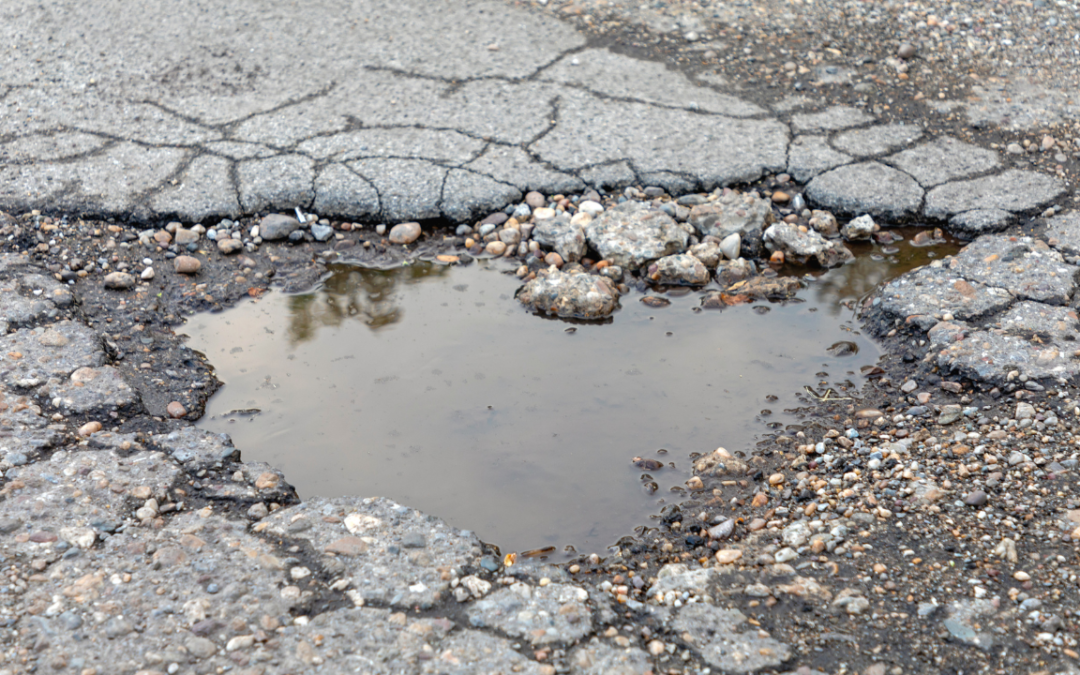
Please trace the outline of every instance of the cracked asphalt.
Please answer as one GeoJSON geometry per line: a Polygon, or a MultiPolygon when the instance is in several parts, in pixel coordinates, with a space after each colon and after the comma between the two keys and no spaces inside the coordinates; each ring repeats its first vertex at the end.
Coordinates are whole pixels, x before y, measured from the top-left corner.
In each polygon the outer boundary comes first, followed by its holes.
{"type": "Polygon", "coordinates": [[[0,7],[0,212],[0,271],[5,378],[0,383],[0,672],[159,673],[439,672],[621,673],[794,672],[1076,672],[1075,542],[1080,536],[1073,444],[1076,352],[1043,344],[1075,342],[1075,169],[1080,156],[1073,98],[1075,51],[1066,35],[1080,16],[1071,2],[742,2],[332,0],[302,5],[191,0],[81,3],[59,1],[0,7]],[[796,437],[779,435],[746,463],[722,449],[701,459],[692,500],[665,512],[651,541],[621,541],[606,560],[592,554],[563,567],[524,563],[509,567],[473,534],[382,498],[299,499],[279,470],[241,460],[230,441],[190,426],[214,386],[211,365],[186,350],[171,329],[186,315],[266,290],[309,286],[335,255],[399,262],[404,255],[532,255],[503,212],[536,191],[549,215],[596,200],[652,199],[682,223],[719,188],[750,186],[795,230],[812,207],[896,223],[933,224],[976,242],[965,254],[889,285],[866,308],[891,353],[865,388],[867,408],[821,399],[796,437]],[[370,224],[416,220],[427,233],[412,249],[389,244],[370,224]],[[275,244],[262,216],[297,209],[317,217],[275,244]],[[206,259],[198,279],[177,272],[184,250],[206,259]],[[126,285],[108,286],[99,278],[115,264],[126,285]]]}

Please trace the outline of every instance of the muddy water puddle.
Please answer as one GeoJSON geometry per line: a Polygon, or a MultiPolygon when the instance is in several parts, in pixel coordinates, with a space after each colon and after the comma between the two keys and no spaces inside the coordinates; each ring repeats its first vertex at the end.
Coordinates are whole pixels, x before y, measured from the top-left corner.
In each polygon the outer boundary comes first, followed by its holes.
{"type": "Polygon", "coordinates": [[[437,515],[508,551],[556,547],[556,560],[571,546],[579,552],[599,551],[652,520],[664,502],[678,501],[689,477],[692,455],[722,447],[749,453],[761,434],[797,421],[790,412],[805,391],[860,383],[859,369],[878,359],[879,347],[859,330],[853,307],[874,286],[940,253],[899,242],[889,254],[867,244],[852,265],[815,275],[796,303],[739,305],[720,311],[699,309],[701,291],[675,290],[664,308],[645,305],[633,290],[608,324],[570,323],[531,316],[512,297],[521,283],[501,260],[454,268],[419,262],[386,271],[340,265],[313,291],[291,295],[273,293],[220,314],[195,316],[185,328],[191,347],[207,354],[225,385],[212,399],[199,426],[231,435],[246,461],[265,461],[282,469],[302,496],[381,495],[437,515]],[[646,472],[631,463],[634,457],[659,460],[664,467],[646,472]]]}

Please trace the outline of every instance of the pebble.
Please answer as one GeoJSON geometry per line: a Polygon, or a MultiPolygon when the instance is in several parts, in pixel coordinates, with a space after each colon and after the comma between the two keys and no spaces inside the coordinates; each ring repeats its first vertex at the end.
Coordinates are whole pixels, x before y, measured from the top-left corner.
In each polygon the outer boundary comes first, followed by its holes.
{"type": "Polygon", "coordinates": [[[186,409],[180,402],[172,401],[166,406],[166,411],[170,418],[178,419],[184,417],[187,413],[186,409]]]}
{"type": "Polygon", "coordinates": [[[232,238],[223,238],[218,240],[216,245],[220,253],[224,255],[229,255],[240,252],[244,247],[244,246],[241,240],[232,238]]]}
{"type": "Polygon", "coordinates": [[[102,430],[102,424],[97,421],[90,421],[79,427],[78,432],[79,436],[89,436],[102,430]]]}
{"type": "Polygon", "coordinates": [[[913,58],[916,54],[916,47],[910,43],[902,43],[897,50],[897,55],[902,59],[907,60],[913,58]]]}
{"type": "Polygon", "coordinates": [[[419,223],[415,222],[408,222],[396,225],[390,230],[389,239],[391,243],[405,245],[410,244],[417,240],[421,233],[421,227],[419,223]]]}
{"type": "Polygon", "coordinates": [[[981,490],[975,490],[967,494],[963,499],[964,503],[971,506],[981,506],[987,503],[988,499],[987,493],[981,490]]]}
{"type": "Polygon", "coordinates": [[[507,244],[501,241],[496,240],[488,243],[485,247],[486,254],[487,253],[494,256],[500,256],[506,253],[507,248],[507,244]]]}
{"type": "Polygon", "coordinates": [[[140,279],[147,281],[154,279],[155,275],[155,270],[151,267],[146,267],[140,274],[140,279]]]}
{"type": "Polygon", "coordinates": [[[180,274],[192,275],[197,273],[200,269],[202,264],[197,258],[190,256],[182,255],[176,257],[173,262],[175,271],[180,274]]]}
{"type": "Polygon", "coordinates": [[[525,203],[533,209],[541,208],[546,206],[547,200],[544,195],[536,191],[530,191],[525,196],[525,203]]]}
{"type": "Polygon", "coordinates": [[[132,288],[136,282],[135,277],[130,274],[122,272],[113,272],[106,275],[103,280],[105,289],[124,290],[132,288]]]}
{"type": "Polygon", "coordinates": [[[730,564],[742,558],[743,554],[742,550],[736,549],[722,549],[717,552],[715,557],[718,564],[730,564]]]}
{"type": "Polygon", "coordinates": [[[282,239],[286,238],[300,227],[300,223],[293,217],[280,214],[269,214],[260,221],[257,232],[251,236],[260,236],[263,240],[270,241],[282,239]]]}

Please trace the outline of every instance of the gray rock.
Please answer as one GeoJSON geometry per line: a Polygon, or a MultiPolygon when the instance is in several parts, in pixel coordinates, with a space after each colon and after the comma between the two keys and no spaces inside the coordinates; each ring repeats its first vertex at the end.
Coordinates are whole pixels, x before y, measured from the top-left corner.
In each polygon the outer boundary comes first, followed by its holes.
{"type": "Polygon", "coordinates": [[[880,229],[871,216],[867,215],[863,215],[853,219],[847,223],[841,228],[840,232],[843,237],[850,241],[865,241],[870,239],[874,233],[880,229]]]}
{"type": "Polygon", "coordinates": [[[830,211],[814,209],[811,213],[811,217],[807,224],[816,231],[826,237],[833,238],[839,236],[840,232],[838,223],[836,218],[830,211]]]}
{"type": "Polygon", "coordinates": [[[809,527],[805,522],[797,521],[784,528],[782,532],[782,539],[785,545],[795,548],[801,547],[809,541],[811,534],[809,527]]]}
{"type": "Polygon", "coordinates": [[[720,262],[724,258],[724,254],[719,244],[714,241],[706,241],[691,246],[688,253],[701,261],[707,268],[714,269],[720,262]]]}
{"type": "Polygon", "coordinates": [[[532,239],[541,245],[554,250],[567,262],[575,262],[581,259],[585,254],[587,247],[584,230],[579,226],[571,223],[571,218],[562,212],[553,217],[536,221],[532,231],[532,239]]]}
{"type": "Polygon", "coordinates": [[[970,282],[943,266],[931,266],[923,267],[890,281],[877,293],[881,300],[878,308],[890,319],[898,318],[918,326],[925,331],[938,322],[940,316],[948,312],[961,321],[972,321],[1003,310],[1013,302],[1013,295],[1001,288],[987,286],[979,282],[970,282]]]}
{"type": "Polygon", "coordinates": [[[329,241],[334,235],[334,230],[330,225],[314,224],[311,227],[311,233],[315,240],[321,242],[329,241]]]}
{"type": "Polygon", "coordinates": [[[772,224],[765,232],[763,240],[768,250],[784,252],[786,261],[795,262],[805,262],[812,257],[821,266],[827,268],[841,265],[853,259],[853,254],[841,244],[827,240],[814,230],[802,232],[795,225],[784,222],[772,224]]]}
{"type": "Polygon", "coordinates": [[[541,587],[535,587],[525,583],[518,582],[472,604],[467,612],[471,626],[479,628],[493,628],[509,635],[523,638],[535,645],[557,642],[569,642],[585,636],[592,630],[592,614],[587,604],[589,593],[578,587],[565,584],[554,583],[541,587]]]}
{"type": "Polygon", "coordinates": [[[994,644],[993,635],[988,631],[980,632],[973,626],[977,623],[981,625],[987,623],[979,618],[995,613],[991,603],[985,600],[961,600],[951,604],[948,609],[948,617],[942,622],[953,638],[988,651],[994,644]]]}
{"type": "Polygon", "coordinates": [[[1016,216],[1008,211],[990,208],[992,209],[976,209],[960,213],[951,217],[948,223],[948,228],[954,235],[969,240],[985,234],[1000,232],[1006,229],[1016,221],[1016,216]]]}
{"type": "Polygon", "coordinates": [[[609,316],[618,306],[618,294],[611,281],[602,276],[596,276],[583,273],[566,273],[550,269],[539,272],[536,278],[525,284],[516,294],[517,299],[531,310],[565,318],[598,319],[609,316]]]}
{"type": "Polygon", "coordinates": [[[300,227],[300,223],[293,217],[280,214],[269,214],[262,219],[259,224],[259,235],[263,240],[270,241],[282,239],[286,238],[300,227]]]}
{"type": "Polygon", "coordinates": [[[806,193],[810,200],[836,213],[849,214],[865,214],[899,220],[917,213],[922,203],[923,190],[913,178],[878,162],[870,161],[851,165],[842,166],[819,175],[809,182],[806,193]]]}
{"type": "Polygon", "coordinates": [[[829,145],[826,136],[798,136],[792,142],[789,149],[787,170],[797,181],[805,182],[824,172],[852,161],[852,156],[837,151],[829,145]]]}
{"type": "Polygon", "coordinates": [[[685,251],[689,237],[688,228],[676,222],[664,213],[637,202],[627,202],[606,211],[585,226],[585,232],[588,242],[598,251],[602,258],[622,267],[634,270],[655,259],[685,251]]]}
{"type": "Polygon", "coordinates": [[[749,235],[760,232],[774,220],[771,203],[756,192],[741,193],[730,191],[715,201],[692,207],[688,221],[702,236],[713,236],[722,240],[732,234],[749,235]]]}
{"type": "Polygon", "coordinates": [[[725,288],[740,281],[747,279],[756,273],[755,265],[750,261],[742,258],[738,258],[740,259],[724,261],[717,265],[716,278],[718,283],[725,288]]]}
{"type": "Polygon", "coordinates": [[[853,107],[840,105],[831,107],[818,113],[802,113],[792,116],[791,123],[794,130],[799,133],[830,131],[838,130],[860,125],[873,121],[874,117],[868,113],[853,107]]]}
{"type": "Polygon", "coordinates": [[[958,178],[963,178],[996,169],[1000,164],[998,153],[946,136],[941,136],[917,146],[900,152],[885,159],[883,161],[911,175],[925,188],[930,188],[958,178]]]}
{"type": "Polygon", "coordinates": [[[1015,239],[1002,235],[986,235],[968,245],[948,263],[949,270],[970,281],[1005,289],[1020,299],[1027,299],[1059,305],[1066,304],[1073,295],[1076,283],[1075,278],[1080,269],[1065,263],[1061,254],[1048,247],[1044,242],[1027,237],[1015,239]]]}
{"type": "Polygon", "coordinates": [[[679,633],[688,633],[703,659],[712,666],[731,673],[750,673],[767,668],[776,667],[790,658],[792,652],[788,646],[772,638],[762,638],[754,627],[744,633],[736,632],[747,619],[740,611],[698,603],[684,606],[673,623],[673,629],[679,633]]]}
{"type": "Polygon", "coordinates": [[[710,273],[706,266],[694,256],[687,254],[678,254],[670,256],[666,256],[649,265],[647,272],[648,277],[651,281],[661,284],[684,285],[705,285],[712,279],[710,273]]]}
{"type": "Polygon", "coordinates": [[[993,208],[1013,212],[1029,212],[1039,209],[1054,200],[1065,191],[1065,184],[1059,179],[1035,171],[1011,170],[996,175],[949,183],[935,188],[926,195],[925,216],[932,218],[945,219],[953,215],[972,210],[993,208]]]}
{"type": "Polygon", "coordinates": [[[920,139],[923,134],[922,128],[913,125],[895,124],[886,124],[843,132],[834,137],[832,142],[833,147],[843,152],[859,157],[865,157],[879,155],[890,151],[898,147],[908,146],[920,139]]]}

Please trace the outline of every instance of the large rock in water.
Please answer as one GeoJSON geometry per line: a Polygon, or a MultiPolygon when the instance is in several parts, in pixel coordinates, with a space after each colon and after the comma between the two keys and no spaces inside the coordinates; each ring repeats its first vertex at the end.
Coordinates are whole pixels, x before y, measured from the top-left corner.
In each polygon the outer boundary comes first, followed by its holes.
{"type": "Polygon", "coordinates": [[[688,254],[679,254],[659,259],[648,267],[648,277],[651,281],[662,284],[683,285],[703,285],[709,283],[711,276],[707,267],[697,258],[688,254]]]}
{"type": "Polygon", "coordinates": [[[689,227],[678,223],[665,213],[638,202],[628,202],[617,206],[603,213],[585,227],[585,233],[588,241],[600,254],[602,258],[614,264],[633,270],[641,267],[650,261],[669,255],[680,253],[686,250],[689,238],[689,227]]]}
{"type": "Polygon", "coordinates": [[[763,229],[774,221],[774,217],[770,202],[762,198],[755,192],[740,193],[731,191],[725,194],[713,202],[694,206],[689,217],[690,224],[703,236],[715,236],[721,240],[733,234],[738,234],[743,237],[759,235],[763,229]]]}
{"type": "Polygon", "coordinates": [[[581,272],[575,273],[565,273],[553,268],[539,272],[536,278],[525,284],[516,294],[517,299],[531,310],[565,318],[600,319],[609,316],[618,306],[618,293],[609,279],[581,272]]]}
{"type": "Polygon", "coordinates": [[[565,214],[558,214],[553,217],[537,220],[532,232],[532,238],[541,245],[552,249],[562,257],[565,262],[576,262],[584,256],[587,248],[584,231],[580,226],[572,223],[570,217],[565,214]]]}
{"type": "Polygon", "coordinates": [[[853,259],[853,254],[841,244],[827,240],[816,231],[810,230],[804,232],[792,224],[781,222],[768,227],[764,235],[764,244],[771,251],[782,251],[788,261],[804,261],[813,258],[823,267],[827,268],[843,264],[853,259]]]}

